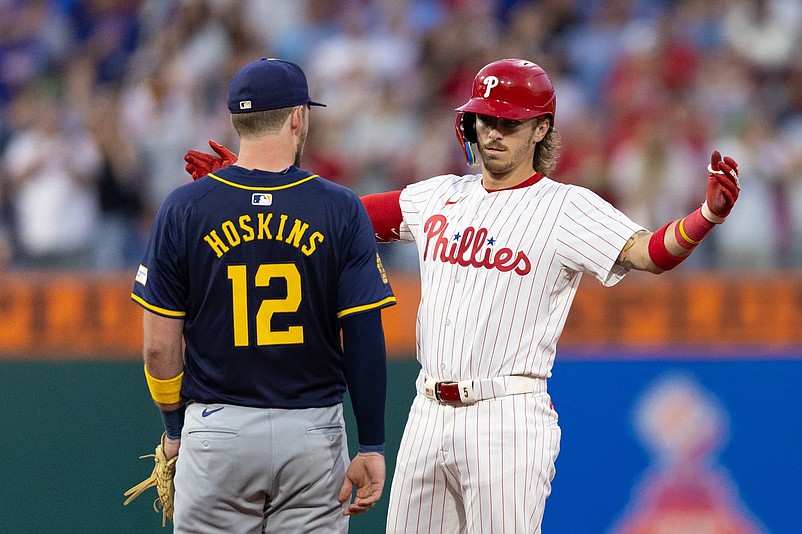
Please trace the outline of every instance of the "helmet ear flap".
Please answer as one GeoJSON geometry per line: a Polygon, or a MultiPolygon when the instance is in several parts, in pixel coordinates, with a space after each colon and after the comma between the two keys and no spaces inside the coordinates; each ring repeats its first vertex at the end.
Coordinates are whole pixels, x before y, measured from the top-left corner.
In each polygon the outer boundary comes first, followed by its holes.
{"type": "Polygon", "coordinates": [[[476,113],[466,113],[468,112],[462,114],[461,120],[463,133],[466,141],[473,143],[477,143],[476,122],[476,113]]]}
{"type": "Polygon", "coordinates": [[[456,134],[459,141],[468,164],[472,166],[476,163],[476,157],[473,150],[472,143],[477,143],[477,136],[475,126],[476,114],[467,112],[458,112],[455,123],[456,134]]]}

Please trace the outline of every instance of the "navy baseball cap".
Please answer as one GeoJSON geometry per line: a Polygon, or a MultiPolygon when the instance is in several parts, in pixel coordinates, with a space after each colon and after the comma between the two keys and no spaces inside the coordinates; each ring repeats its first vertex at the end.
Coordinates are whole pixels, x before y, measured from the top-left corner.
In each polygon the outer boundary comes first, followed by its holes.
{"type": "Polygon", "coordinates": [[[314,101],[309,98],[307,80],[305,74],[299,66],[289,61],[270,58],[262,58],[246,65],[234,74],[229,84],[228,95],[228,109],[233,114],[263,111],[291,107],[305,104],[325,107],[325,105],[314,101]]]}

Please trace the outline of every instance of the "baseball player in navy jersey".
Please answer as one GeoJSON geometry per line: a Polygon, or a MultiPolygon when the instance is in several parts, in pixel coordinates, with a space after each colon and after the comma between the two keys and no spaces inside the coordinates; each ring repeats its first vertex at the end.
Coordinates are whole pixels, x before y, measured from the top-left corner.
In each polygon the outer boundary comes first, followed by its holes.
{"type": "MultiPolygon", "coordinates": [[[[416,242],[420,259],[421,299],[417,322],[417,357],[422,367],[416,382],[417,391],[404,432],[391,487],[387,533],[539,533],[562,436],[547,388],[559,338],[582,274],[587,274],[612,287],[632,269],[660,273],[673,268],[685,259],[715,225],[724,222],[739,194],[737,162],[714,151],[709,168],[706,199],[700,208],[683,218],[669,222],[653,233],[646,230],[587,188],[556,182],[548,177],[556,165],[559,140],[555,125],[556,97],[548,74],[534,62],[507,58],[485,65],[474,79],[470,99],[457,110],[456,132],[469,164],[481,166],[481,174],[440,176],[407,186],[404,190],[362,197],[379,241],[416,242]]],[[[229,165],[234,159],[222,146],[212,144],[219,157],[191,151],[186,154],[187,170],[196,177],[204,168],[229,165]]]]}
{"type": "Polygon", "coordinates": [[[232,77],[227,101],[240,141],[239,162],[175,190],[160,207],[131,297],[144,308],[144,354],[146,378],[154,399],[162,411],[166,429],[165,456],[176,455],[174,532],[235,533],[288,532],[342,533],[348,531],[348,516],[368,510],[381,496],[385,479],[384,440],[386,365],[381,309],[396,302],[381,265],[371,224],[362,203],[353,192],[299,167],[309,123],[310,106],[322,106],[309,98],[305,75],[297,65],[281,60],[262,59],[248,64],[232,77]],[[342,400],[347,387],[353,401],[360,450],[350,463],[344,427],[342,400]]]}

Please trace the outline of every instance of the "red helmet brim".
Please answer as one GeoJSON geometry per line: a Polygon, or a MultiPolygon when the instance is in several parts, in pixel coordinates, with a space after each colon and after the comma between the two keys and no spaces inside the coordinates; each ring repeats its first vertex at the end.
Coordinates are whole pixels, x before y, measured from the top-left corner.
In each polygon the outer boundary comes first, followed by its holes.
{"type": "Polygon", "coordinates": [[[522,107],[501,101],[476,98],[472,98],[464,105],[456,109],[456,111],[468,112],[473,113],[514,120],[524,120],[546,115],[551,116],[551,113],[545,112],[538,110],[522,107]]]}

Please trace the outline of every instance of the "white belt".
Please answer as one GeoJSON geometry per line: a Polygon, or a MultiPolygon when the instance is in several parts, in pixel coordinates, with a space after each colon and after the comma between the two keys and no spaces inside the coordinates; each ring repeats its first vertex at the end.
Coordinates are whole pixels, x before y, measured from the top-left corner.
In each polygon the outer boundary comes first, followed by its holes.
{"type": "Polygon", "coordinates": [[[546,393],[546,379],[523,376],[508,376],[480,379],[472,379],[457,381],[439,381],[431,377],[424,376],[422,393],[429,399],[446,404],[470,404],[478,401],[510,395],[528,393],[546,393]]]}

